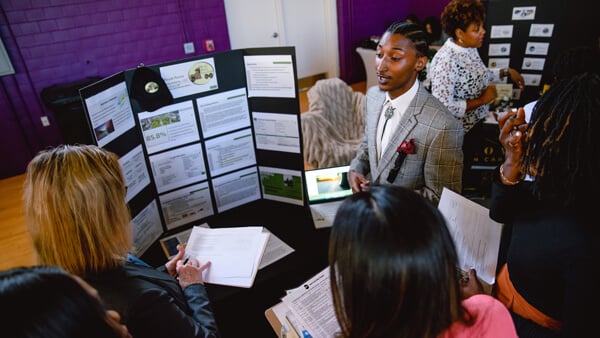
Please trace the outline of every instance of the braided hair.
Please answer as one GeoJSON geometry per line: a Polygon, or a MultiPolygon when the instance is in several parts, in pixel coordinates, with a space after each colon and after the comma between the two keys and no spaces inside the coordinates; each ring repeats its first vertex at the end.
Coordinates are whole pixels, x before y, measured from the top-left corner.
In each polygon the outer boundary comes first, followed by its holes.
{"type": "MultiPolygon", "coordinates": [[[[386,30],[385,33],[396,34],[400,34],[412,41],[417,51],[417,56],[420,57],[424,56],[428,56],[429,49],[428,40],[428,36],[424,29],[421,25],[403,21],[393,22],[386,30]]],[[[426,72],[425,67],[418,73],[418,79],[423,82],[426,78],[426,72]]]]}
{"type": "Polygon", "coordinates": [[[600,74],[600,63],[597,61],[600,60],[600,49],[596,46],[582,45],[584,46],[579,46],[573,47],[560,53],[552,68],[555,81],[556,80],[564,79],[575,75],[590,72],[600,74]]]}
{"type": "Polygon", "coordinates": [[[534,194],[539,200],[554,201],[566,207],[574,206],[586,208],[597,198],[597,193],[600,189],[600,132],[600,94],[600,75],[589,72],[567,78],[557,80],[545,94],[540,98],[532,115],[527,134],[523,168],[536,177],[531,186],[534,194]]]}

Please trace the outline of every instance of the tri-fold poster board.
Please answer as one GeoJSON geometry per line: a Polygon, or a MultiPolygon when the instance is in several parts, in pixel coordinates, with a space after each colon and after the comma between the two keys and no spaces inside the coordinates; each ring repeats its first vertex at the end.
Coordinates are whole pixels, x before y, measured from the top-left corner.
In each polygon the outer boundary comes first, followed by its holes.
{"type": "Polygon", "coordinates": [[[141,255],[158,239],[167,232],[203,222],[207,218],[261,199],[267,199],[306,206],[304,185],[302,181],[304,167],[303,162],[295,51],[293,47],[272,47],[234,50],[145,67],[160,75],[159,81],[142,83],[147,93],[168,88],[168,95],[155,102],[145,102],[146,98],[137,94],[139,81],[133,81],[137,68],[120,72],[81,89],[80,93],[93,138],[97,145],[118,154],[127,186],[126,200],[131,210],[136,254],[141,255]]]}

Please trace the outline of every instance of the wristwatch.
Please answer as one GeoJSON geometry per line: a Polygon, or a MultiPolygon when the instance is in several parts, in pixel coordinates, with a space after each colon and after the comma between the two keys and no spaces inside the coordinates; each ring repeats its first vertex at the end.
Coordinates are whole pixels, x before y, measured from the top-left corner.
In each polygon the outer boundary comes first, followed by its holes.
{"type": "Polygon", "coordinates": [[[509,75],[509,68],[507,67],[502,69],[503,71],[503,78],[508,77],[509,75]]]}

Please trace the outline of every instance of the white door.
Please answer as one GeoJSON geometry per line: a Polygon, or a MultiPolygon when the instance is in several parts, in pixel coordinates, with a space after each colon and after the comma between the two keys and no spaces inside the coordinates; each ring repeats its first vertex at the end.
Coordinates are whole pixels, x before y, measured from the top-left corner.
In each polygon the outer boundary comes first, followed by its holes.
{"type": "Polygon", "coordinates": [[[232,49],[237,49],[259,47],[269,47],[280,46],[281,39],[279,29],[280,24],[276,21],[281,19],[277,13],[281,11],[277,7],[278,0],[224,0],[230,43],[232,49]]]}
{"type": "Polygon", "coordinates": [[[335,0],[224,0],[231,48],[236,49],[258,47],[295,46],[298,78],[302,78],[323,73],[330,77],[339,77],[338,59],[337,16],[335,0]]]}

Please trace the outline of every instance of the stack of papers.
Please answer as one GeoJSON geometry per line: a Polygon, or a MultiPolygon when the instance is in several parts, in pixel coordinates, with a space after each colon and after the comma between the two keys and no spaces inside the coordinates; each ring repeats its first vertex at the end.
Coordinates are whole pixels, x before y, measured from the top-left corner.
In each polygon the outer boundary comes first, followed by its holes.
{"type": "Polygon", "coordinates": [[[329,266],[301,285],[293,290],[288,290],[287,295],[283,297],[281,305],[276,310],[276,314],[279,318],[284,317],[280,322],[284,323],[284,330],[292,331],[300,337],[308,337],[317,338],[334,337],[336,333],[340,331],[332,301],[329,273],[329,266]]]}
{"type": "Polygon", "coordinates": [[[263,227],[255,226],[224,228],[217,228],[213,229],[195,226],[192,230],[186,246],[186,255],[197,259],[202,263],[211,260],[211,266],[205,271],[204,280],[207,283],[250,288],[252,286],[270,235],[268,232],[263,232],[263,227]]]}
{"type": "MultiPolygon", "coordinates": [[[[273,234],[266,228],[262,227],[262,232],[268,235],[268,240],[258,268],[259,270],[277,261],[295,251],[292,247],[273,234]]],[[[167,258],[171,259],[178,253],[177,246],[179,244],[187,245],[189,239],[194,227],[193,227],[167,237],[160,239],[160,243],[167,258]]],[[[208,224],[204,223],[195,227],[209,228],[208,224]]],[[[188,252],[187,256],[189,256],[189,248],[188,252]]]]}

